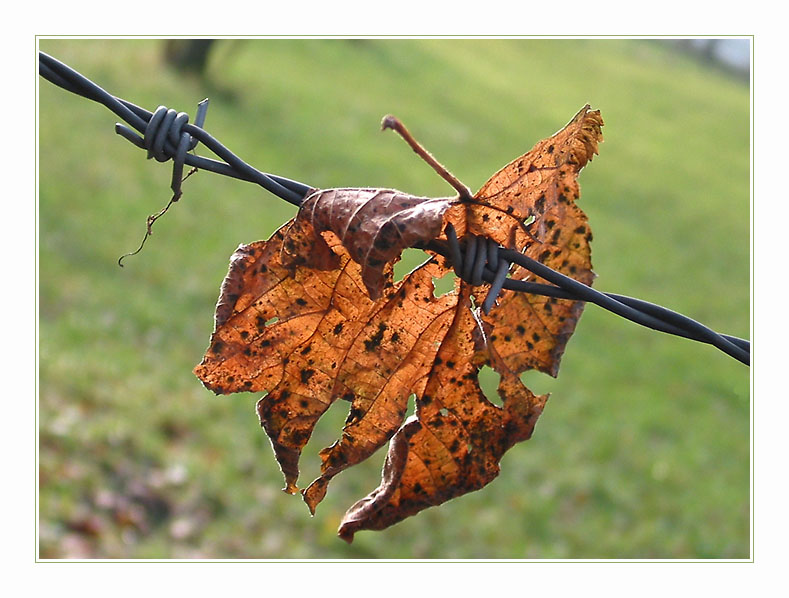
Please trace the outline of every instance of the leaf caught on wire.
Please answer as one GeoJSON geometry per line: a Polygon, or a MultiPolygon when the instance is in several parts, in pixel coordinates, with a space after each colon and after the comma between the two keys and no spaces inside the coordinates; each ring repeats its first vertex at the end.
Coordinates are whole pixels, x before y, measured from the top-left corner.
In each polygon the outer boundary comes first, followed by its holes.
{"type": "MultiPolygon", "coordinates": [[[[488,315],[479,310],[488,287],[456,278],[454,290],[436,297],[432,281],[453,271],[447,259],[428,250],[428,260],[398,282],[393,280],[393,266],[404,248],[446,241],[448,227],[463,235],[478,235],[529,255],[584,283],[591,284],[590,231],[584,213],[574,204],[579,194],[577,175],[596,152],[603,122],[598,112],[586,106],[560,131],[499,171],[472,197],[428,199],[391,190],[337,189],[317,191],[304,201],[297,216],[266,240],[238,247],[220,293],[210,346],[195,372],[205,386],[218,394],[241,392],[265,393],[256,406],[260,421],[270,439],[289,493],[298,493],[299,459],[319,419],[337,399],[348,402],[348,416],[337,442],[320,451],[321,475],[300,492],[313,513],[336,474],[366,459],[389,441],[381,485],[350,508],[341,522],[339,535],[350,542],[359,529],[383,529],[426,508],[483,487],[498,475],[501,456],[516,443],[530,438],[548,397],[535,395],[521,383],[520,373],[533,368],[556,376],[562,353],[582,311],[582,302],[503,291],[488,315]],[[501,375],[498,391],[502,407],[488,401],[479,384],[479,371],[487,364],[501,375]],[[415,396],[416,413],[404,422],[410,396],[415,396]]],[[[523,280],[534,276],[517,266],[509,276],[523,280]]]]}

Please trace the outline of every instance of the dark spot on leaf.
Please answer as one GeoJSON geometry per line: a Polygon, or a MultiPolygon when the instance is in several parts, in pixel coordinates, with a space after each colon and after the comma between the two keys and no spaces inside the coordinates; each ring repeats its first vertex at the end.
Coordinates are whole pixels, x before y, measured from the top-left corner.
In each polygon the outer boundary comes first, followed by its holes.
{"type": "Polygon", "coordinates": [[[368,339],[364,341],[365,350],[369,352],[375,350],[380,344],[383,339],[383,335],[387,328],[387,326],[383,323],[379,323],[378,330],[373,336],[368,339]]]}
{"type": "Polygon", "coordinates": [[[377,239],[376,239],[374,243],[374,247],[379,250],[384,251],[390,248],[392,244],[389,240],[382,235],[379,235],[377,239]]]}

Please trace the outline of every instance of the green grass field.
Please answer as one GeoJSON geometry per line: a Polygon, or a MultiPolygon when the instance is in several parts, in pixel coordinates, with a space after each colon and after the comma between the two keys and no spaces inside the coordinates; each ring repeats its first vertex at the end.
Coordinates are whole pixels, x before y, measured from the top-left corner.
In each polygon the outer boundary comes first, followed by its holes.
{"type": "MultiPolygon", "coordinates": [[[[750,558],[750,370],[713,348],[639,327],[589,305],[565,354],[558,379],[531,372],[523,378],[534,391],[553,393],[533,437],[504,455],[501,476],[484,489],[424,512],[383,532],[362,532],[349,547],[334,534],[345,509],[378,485],[384,451],[338,477],[314,518],[300,499],[280,492],[283,480],[254,411],[256,395],[213,396],[190,372],[207,347],[215,302],[231,254],[239,244],[266,238],[296,210],[253,185],[199,171],[184,183],[184,196],[157,225],[144,250],[118,267],[117,258],[138,246],[148,217],[169,200],[170,165],[157,163],[113,133],[114,114],[41,80],[39,100],[39,557],[48,558],[462,559],[750,558]]],[[[581,175],[581,206],[590,217],[597,288],[650,300],[700,320],[718,331],[749,338],[749,91],[746,85],[699,65],[657,41],[602,40],[222,40],[215,46],[205,78],[181,75],[163,64],[161,40],[41,40],[40,48],[79,70],[112,93],[152,110],[161,103],[194,114],[197,101],[212,98],[205,128],[253,166],[317,186],[390,186],[418,195],[445,196],[453,192],[392,133],[379,132],[381,116],[395,113],[430,151],[474,191],[497,169],[564,125],[586,102],[601,110],[606,123],[600,153],[581,175]]],[[[302,458],[303,482],[318,473],[317,451],[337,439],[347,408],[337,403],[320,423],[302,458]]]]}

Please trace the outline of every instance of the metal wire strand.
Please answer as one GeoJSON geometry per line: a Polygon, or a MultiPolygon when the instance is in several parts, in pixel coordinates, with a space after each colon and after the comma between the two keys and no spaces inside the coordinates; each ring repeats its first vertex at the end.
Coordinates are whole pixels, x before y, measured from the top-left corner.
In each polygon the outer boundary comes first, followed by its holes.
{"type": "MultiPolygon", "coordinates": [[[[448,259],[458,277],[476,286],[491,284],[481,309],[486,313],[490,312],[503,289],[591,303],[648,328],[712,345],[746,365],[750,365],[750,342],[733,336],[719,334],[692,319],[655,304],[621,295],[597,291],[516,251],[502,247],[490,239],[468,235],[460,241],[454,229],[449,224],[446,228],[447,242],[432,241],[419,247],[442,255],[448,259]],[[513,262],[552,284],[510,279],[507,275],[513,262]]],[[[298,207],[316,189],[306,184],[276,175],[263,173],[242,160],[203,129],[208,100],[199,103],[195,124],[188,123],[188,115],[161,106],[153,113],[132,103],[112,95],[70,67],[43,52],[39,52],[39,74],[50,82],[68,91],[103,104],[129,125],[116,124],[116,132],[159,161],[173,160],[173,202],[180,196],[180,183],[184,164],[257,184],[279,197],[298,207]],[[223,162],[191,154],[199,142],[214,152],[223,162]]]]}
{"type": "Polygon", "coordinates": [[[447,245],[433,241],[425,247],[443,255],[449,259],[457,275],[470,284],[478,286],[484,281],[492,284],[482,305],[483,312],[489,313],[503,288],[540,295],[590,302],[629,320],[651,329],[710,344],[745,364],[750,366],[750,343],[745,340],[717,333],[696,321],[663,307],[644,301],[621,295],[600,292],[545,265],[517,251],[501,247],[487,239],[467,235],[463,240],[459,240],[453,226],[446,225],[447,245]],[[512,263],[521,266],[552,284],[537,283],[506,278],[506,273],[512,263]],[[486,244],[487,251],[476,250],[481,244],[486,244]],[[484,256],[484,262],[480,268],[480,256],[484,256]],[[496,258],[490,258],[495,252],[496,258]]]}
{"type": "MultiPolygon", "coordinates": [[[[44,78],[68,91],[102,104],[124,120],[130,126],[116,125],[116,132],[142,149],[151,150],[144,138],[139,137],[134,131],[144,136],[154,113],[112,95],[70,67],[43,52],[39,52],[39,72],[44,78]]],[[[187,153],[183,158],[183,163],[205,170],[258,184],[272,193],[294,205],[299,206],[303,198],[313,191],[311,187],[290,179],[261,172],[245,162],[196,124],[184,123],[178,131],[189,135],[204,145],[224,161],[223,162],[187,153]]],[[[171,139],[164,137],[160,149],[167,157],[180,156],[178,148],[171,139]]]]}

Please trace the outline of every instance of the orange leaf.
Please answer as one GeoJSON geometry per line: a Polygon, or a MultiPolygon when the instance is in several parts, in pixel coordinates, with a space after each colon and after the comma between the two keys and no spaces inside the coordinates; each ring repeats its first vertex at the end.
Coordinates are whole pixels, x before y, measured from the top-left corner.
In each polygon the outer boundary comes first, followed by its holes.
{"type": "Polygon", "coordinates": [[[358,529],[383,529],[427,507],[440,504],[459,495],[481,488],[497,476],[501,457],[515,442],[528,439],[548,396],[534,396],[510,370],[503,370],[499,393],[505,405],[502,409],[488,401],[479,386],[477,378],[479,368],[474,362],[476,351],[474,335],[477,325],[470,307],[470,286],[463,285],[458,308],[436,356],[424,391],[417,399],[417,414],[404,424],[391,441],[382,483],[373,493],[350,508],[340,526],[339,535],[350,542],[358,529]]]}
{"type": "MultiPolygon", "coordinates": [[[[450,223],[459,233],[483,236],[524,253],[586,284],[591,284],[590,231],[584,214],[574,203],[578,196],[577,174],[596,152],[602,124],[600,114],[585,107],[566,127],[496,173],[473,198],[431,156],[428,161],[461,193],[457,198],[427,199],[387,189],[334,189],[318,191],[305,199],[296,218],[279,229],[268,241],[242,246],[235,253],[219,299],[210,347],[194,372],[208,388],[219,394],[247,391],[267,393],[258,401],[258,414],[284,474],[288,493],[298,491],[299,458],[319,418],[337,398],[349,401],[349,414],[338,441],[321,451],[321,475],[301,492],[313,512],[336,474],[368,458],[391,439],[380,487],[349,509],[340,526],[340,535],[348,541],[360,529],[382,529],[427,507],[483,487],[498,475],[501,456],[514,444],[530,437],[548,396],[534,396],[520,381],[519,374],[531,368],[557,375],[561,355],[581,313],[584,303],[505,291],[488,316],[472,306],[481,304],[488,287],[457,280],[453,291],[436,298],[432,282],[451,271],[451,264],[436,254],[400,281],[392,281],[393,266],[404,248],[446,240],[445,226],[450,223]],[[502,407],[488,401],[478,383],[481,366],[489,365],[502,375],[498,390],[502,407]],[[416,414],[404,423],[409,397],[415,396],[416,414]]],[[[509,275],[522,281],[537,278],[518,266],[509,275]]],[[[405,130],[394,118],[386,126],[405,130]]]]}

